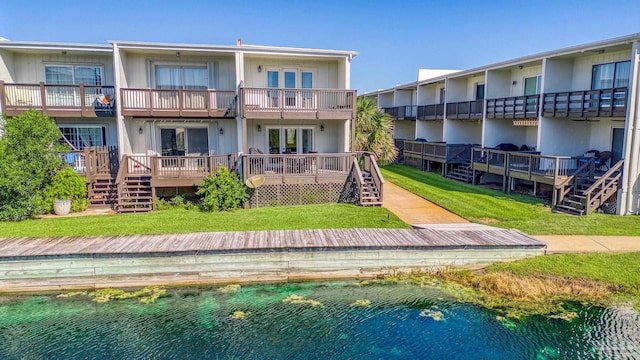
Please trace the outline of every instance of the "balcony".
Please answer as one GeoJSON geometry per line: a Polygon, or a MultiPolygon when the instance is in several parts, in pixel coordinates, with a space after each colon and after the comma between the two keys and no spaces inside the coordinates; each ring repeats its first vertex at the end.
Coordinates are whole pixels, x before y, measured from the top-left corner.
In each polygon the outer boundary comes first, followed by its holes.
{"type": "Polygon", "coordinates": [[[236,91],[200,90],[169,90],[147,89],[121,89],[122,110],[124,116],[152,117],[172,117],[225,118],[236,117],[236,91]]]}
{"type": "Polygon", "coordinates": [[[469,101],[450,103],[446,103],[446,117],[449,119],[482,119],[483,115],[483,100],[476,100],[474,101],[469,101]]]}
{"type": "Polygon", "coordinates": [[[543,95],[543,116],[548,117],[586,118],[587,117],[625,117],[627,108],[627,88],[613,88],[611,89],[591,90],[567,92],[555,93],[547,93],[543,95]]]}
{"type": "Polygon", "coordinates": [[[494,119],[513,119],[538,118],[540,95],[528,95],[530,96],[525,96],[491,99],[487,100],[487,108],[486,112],[487,118],[494,119]]]}
{"type": "Polygon", "coordinates": [[[90,118],[101,117],[115,117],[115,94],[113,86],[61,85],[51,85],[42,83],[36,84],[7,84],[0,80],[0,104],[3,112],[8,116],[15,116],[27,110],[32,109],[41,111],[52,117],[86,117],[90,118]]]}
{"type": "Polygon", "coordinates": [[[417,106],[413,105],[407,105],[405,106],[401,106],[382,108],[382,111],[390,115],[393,120],[416,120],[417,106]]]}
{"type": "Polygon", "coordinates": [[[417,111],[417,120],[439,120],[443,119],[444,115],[444,104],[435,104],[431,105],[426,105],[418,106],[417,111]]]}
{"type": "Polygon", "coordinates": [[[356,90],[286,89],[264,88],[241,88],[243,117],[255,119],[330,119],[347,120],[355,118],[355,112],[356,90]]]}

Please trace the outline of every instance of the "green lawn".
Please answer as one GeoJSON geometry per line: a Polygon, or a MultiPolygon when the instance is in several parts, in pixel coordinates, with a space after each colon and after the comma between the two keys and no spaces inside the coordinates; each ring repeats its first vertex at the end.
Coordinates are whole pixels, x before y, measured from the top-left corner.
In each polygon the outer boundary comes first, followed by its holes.
{"type": "Polygon", "coordinates": [[[167,210],[136,214],[105,215],[28,220],[20,222],[0,222],[0,237],[86,236],[97,235],[147,234],[229,231],[341,228],[409,228],[409,226],[387,210],[380,207],[362,207],[344,204],[313,205],[240,210],[232,212],[204,213],[196,210],[167,210]]]}
{"type": "Polygon", "coordinates": [[[502,228],[514,228],[533,235],[563,234],[584,235],[640,235],[640,219],[635,216],[618,216],[599,214],[594,214],[580,217],[554,213],[538,199],[526,196],[509,194],[479,186],[470,185],[444,178],[439,174],[423,172],[410,167],[389,165],[383,168],[382,172],[385,180],[404,188],[457,214],[472,222],[483,223],[502,228]]]}

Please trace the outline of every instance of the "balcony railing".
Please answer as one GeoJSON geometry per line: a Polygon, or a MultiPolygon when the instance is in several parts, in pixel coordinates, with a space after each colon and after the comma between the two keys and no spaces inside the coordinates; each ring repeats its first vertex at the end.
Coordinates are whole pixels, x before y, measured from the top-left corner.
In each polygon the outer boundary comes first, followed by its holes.
{"type": "Polygon", "coordinates": [[[122,109],[123,115],[128,116],[142,116],[149,117],[153,116],[188,117],[235,117],[236,113],[236,91],[203,90],[170,90],[148,89],[121,89],[122,109]]]}
{"type": "Polygon", "coordinates": [[[344,181],[349,174],[352,163],[356,156],[356,153],[340,153],[338,154],[301,154],[289,155],[277,154],[273,155],[269,154],[246,154],[242,155],[243,173],[244,180],[252,176],[259,175],[265,176],[265,184],[300,183],[315,183],[338,182],[344,181]]]}
{"type": "Polygon", "coordinates": [[[446,117],[449,119],[482,119],[483,115],[483,100],[476,100],[474,101],[469,101],[449,103],[446,104],[446,117]]]}
{"type": "Polygon", "coordinates": [[[552,93],[543,94],[543,116],[548,117],[575,117],[579,118],[590,117],[626,117],[628,88],[614,88],[612,89],[592,90],[552,93]]]}
{"type": "Polygon", "coordinates": [[[250,118],[276,118],[281,119],[285,118],[308,119],[352,119],[355,115],[355,109],[356,91],[352,90],[288,89],[264,88],[241,88],[243,117],[250,118]]]}
{"type": "Polygon", "coordinates": [[[404,141],[404,156],[419,159],[451,163],[463,163],[468,161],[471,157],[471,150],[472,146],[468,144],[449,144],[442,142],[407,141],[404,141]]]}
{"type": "Polygon", "coordinates": [[[417,120],[434,120],[443,119],[444,113],[444,104],[434,104],[430,105],[426,105],[418,106],[417,111],[417,120]]]}
{"type": "Polygon", "coordinates": [[[534,118],[538,118],[540,95],[529,95],[527,96],[523,96],[503,98],[489,99],[487,101],[487,108],[486,110],[487,118],[496,119],[511,119],[534,118]]]}
{"type": "Polygon", "coordinates": [[[9,116],[14,116],[30,109],[40,110],[51,116],[62,117],[115,117],[115,95],[113,86],[63,85],[50,85],[42,82],[38,84],[7,84],[0,80],[0,99],[3,112],[9,116]]]}
{"type": "Polygon", "coordinates": [[[416,120],[417,110],[417,106],[413,105],[407,105],[405,106],[387,107],[382,109],[385,113],[389,114],[392,119],[397,120],[416,120]]]}

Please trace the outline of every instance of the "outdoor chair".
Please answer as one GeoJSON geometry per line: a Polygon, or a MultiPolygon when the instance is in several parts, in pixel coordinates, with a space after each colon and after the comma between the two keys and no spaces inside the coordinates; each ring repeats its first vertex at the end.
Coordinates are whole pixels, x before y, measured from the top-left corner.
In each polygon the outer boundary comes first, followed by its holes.
{"type": "Polygon", "coordinates": [[[600,152],[596,158],[595,163],[596,168],[600,170],[608,170],[609,167],[607,163],[611,159],[612,155],[612,151],[602,151],[604,152],[600,152]]]}

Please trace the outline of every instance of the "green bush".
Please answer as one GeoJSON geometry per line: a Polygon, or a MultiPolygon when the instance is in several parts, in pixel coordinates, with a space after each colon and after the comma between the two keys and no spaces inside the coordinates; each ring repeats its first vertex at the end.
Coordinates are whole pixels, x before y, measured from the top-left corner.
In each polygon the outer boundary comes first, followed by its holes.
{"type": "Polygon", "coordinates": [[[59,171],[52,177],[51,182],[43,191],[43,208],[48,212],[52,212],[53,200],[71,200],[71,212],[80,212],[87,208],[89,201],[87,197],[87,190],[85,178],[75,172],[70,167],[66,167],[59,171]]]}
{"type": "Polygon", "coordinates": [[[203,184],[199,186],[198,190],[196,194],[204,197],[200,200],[200,209],[207,212],[216,211],[226,211],[242,207],[248,198],[245,185],[241,182],[235,174],[231,172],[225,167],[220,167],[213,176],[205,178],[203,184]]]}
{"type": "Polygon", "coordinates": [[[53,121],[45,115],[35,110],[29,110],[18,116],[4,119],[0,139],[0,220],[9,220],[18,221],[33,217],[44,212],[42,194],[45,187],[51,182],[51,178],[63,165],[62,155],[69,151],[69,147],[58,142],[61,137],[61,133],[53,121]]]}
{"type": "Polygon", "coordinates": [[[199,207],[191,201],[187,200],[181,195],[178,195],[172,198],[168,199],[157,198],[156,203],[156,210],[169,210],[176,209],[193,210],[199,207]]]}

